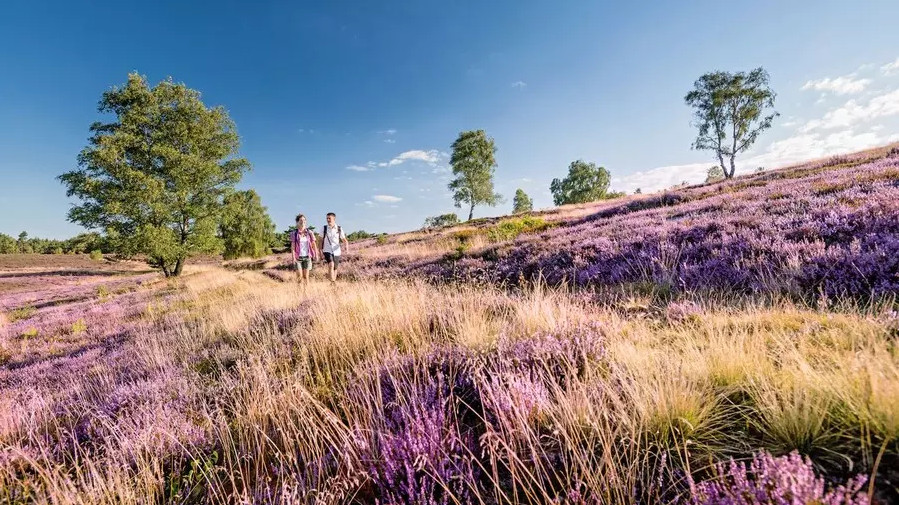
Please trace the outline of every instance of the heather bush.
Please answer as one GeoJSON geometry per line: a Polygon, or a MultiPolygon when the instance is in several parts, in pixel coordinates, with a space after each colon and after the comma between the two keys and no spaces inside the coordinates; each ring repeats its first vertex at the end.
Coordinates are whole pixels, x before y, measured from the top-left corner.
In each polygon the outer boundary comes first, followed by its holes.
{"type": "Polygon", "coordinates": [[[715,475],[712,479],[696,483],[689,477],[691,496],[683,502],[695,505],[769,505],[792,504],[848,505],[866,505],[870,503],[867,495],[861,491],[867,480],[866,476],[859,476],[839,486],[829,488],[823,478],[816,475],[810,460],[803,458],[796,452],[778,458],[763,452],[754,456],[749,464],[733,461],[715,464],[715,475]]]}

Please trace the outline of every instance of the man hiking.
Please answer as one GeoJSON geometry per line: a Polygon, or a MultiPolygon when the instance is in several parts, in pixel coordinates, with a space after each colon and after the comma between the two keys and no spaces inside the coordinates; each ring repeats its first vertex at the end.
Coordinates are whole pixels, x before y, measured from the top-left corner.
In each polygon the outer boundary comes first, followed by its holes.
{"type": "Polygon", "coordinates": [[[306,217],[302,214],[296,215],[296,228],[290,235],[291,250],[299,281],[305,285],[308,283],[313,262],[318,258],[318,248],[313,231],[308,228],[306,217]]]}
{"type": "Polygon", "coordinates": [[[336,282],[337,276],[337,271],[340,261],[341,255],[348,251],[348,241],[342,229],[336,222],[336,214],[330,211],[326,216],[327,223],[322,230],[322,249],[325,262],[329,264],[329,269],[330,279],[332,283],[336,282]]]}

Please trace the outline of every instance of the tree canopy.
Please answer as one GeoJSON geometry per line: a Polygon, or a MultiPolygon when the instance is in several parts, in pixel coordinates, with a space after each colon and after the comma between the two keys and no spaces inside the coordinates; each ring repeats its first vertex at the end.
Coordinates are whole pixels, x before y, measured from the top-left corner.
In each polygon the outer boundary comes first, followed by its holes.
{"type": "Polygon", "coordinates": [[[494,206],[502,201],[502,196],[494,192],[494,174],[496,165],[495,156],[496,147],[493,139],[487,136],[484,130],[461,132],[456,140],[452,145],[453,152],[450,162],[455,178],[447,185],[452,192],[456,207],[461,207],[463,203],[469,205],[469,213],[468,220],[472,219],[475,206],[480,205],[487,205],[494,206]]]}
{"type": "Polygon", "coordinates": [[[694,89],[685,96],[685,103],[694,108],[694,123],[698,130],[698,135],[692,146],[696,150],[711,150],[715,152],[725,177],[732,178],[736,170],[735,159],[737,154],[745,151],[752,146],[762,132],[771,127],[777,112],[768,112],[773,106],[776,94],[769,88],[769,74],[761,67],[747,73],[743,72],[732,73],[719,71],[708,73],[700,77],[694,84],[694,89]],[[730,164],[724,164],[727,157],[730,164]]]}
{"type": "Polygon", "coordinates": [[[270,252],[270,246],[274,239],[275,225],[262,204],[259,195],[253,190],[232,192],[224,196],[220,225],[220,233],[224,249],[223,255],[225,259],[232,259],[240,257],[249,257],[258,258],[270,252]]]}
{"type": "Polygon", "coordinates": [[[576,160],[570,164],[567,177],[563,179],[553,179],[550,188],[555,205],[583,203],[605,199],[610,196],[608,192],[610,181],[610,172],[603,167],[597,167],[595,163],[576,160]]]}
{"type": "Polygon", "coordinates": [[[516,190],[516,192],[513,201],[513,214],[517,214],[529,212],[533,210],[533,200],[520,188],[516,190]]]}
{"type": "Polygon", "coordinates": [[[67,194],[78,198],[80,202],[69,211],[69,220],[89,228],[104,230],[116,251],[124,255],[145,254],[150,264],[162,269],[166,276],[179,275],[186,259],[194,254],[219,252],[222,244],[216,233],[224,195],[232,189],[250,167],[248,160],[238,157],[239,139],[233,122],[222,107],[209,108],[201,100],[200,93],[170,79],[150,88],[144,77],[132,72],[125,85],[113,88],[103,94],[97,110],[113,116],[110,122],[94,122],[88,144],[78,156],[78,168],[58,177],[67,188],[67,194]]]}

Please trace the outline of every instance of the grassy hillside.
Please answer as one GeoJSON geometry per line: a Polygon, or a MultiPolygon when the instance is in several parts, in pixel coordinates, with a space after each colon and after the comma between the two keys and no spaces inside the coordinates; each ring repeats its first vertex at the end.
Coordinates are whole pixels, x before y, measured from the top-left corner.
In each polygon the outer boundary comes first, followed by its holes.
{"type": "Polygon", "coordinates": [[[891,147],[828,159],[717,183],[532,214],[529,223],[518,217],[498,218],[429,233],[401,234],[382,241],[369,240],[359,244],[354,273],[365,279],[414,274],[432,280],[475,280],[512,285],[541,277],[553,285],[564,283],[594,289],[621,288],[642,291],[772,295],[807,301],[846,299],[863,300],[899,295],[899,157],[899,147],[891,147]]]}
{"type": "Polygon", "coordinates": [[[354,278],[331,286],[317,270],[310,286],[298,286],[283,257],[186,267],[184,278],[169,279],[126,265],[14,263],[0,273],[0,503],[107,504],[183,503],[452,504],[565,504],[896,503],[899,499],[899,317],[896,301],[897,156],[884,149],[698,187],[550,211],[527,218],[499,218],[439,231],[408,233],[354,245],[347,263],[354,278]]]}

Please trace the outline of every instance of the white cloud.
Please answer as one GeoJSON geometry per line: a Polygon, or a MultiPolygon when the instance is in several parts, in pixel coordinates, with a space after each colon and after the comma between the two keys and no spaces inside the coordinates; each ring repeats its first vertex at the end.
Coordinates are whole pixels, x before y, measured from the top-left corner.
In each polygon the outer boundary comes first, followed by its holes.
{"type": "Polygon", "coordinates": [[[695,183],[701,182],[705,177],[709,168],[717,163],[710,161],[708,162],[660,167],[619,177],[613,177],[611,183],[612,188],[630,193],[639,188],[644,192],[651,192],[671,187],[684,181],[695,183]]]}
{"type": "Polygon", "coordinates": [[[881,71],[886,75],[891,75],[899,70],[899,57],[895,61],[882,66],[881,71]]]}
{"type": "Polygon", "coordinates": [[[377,133],[385,135],[395,135],[397,132],[397,130],[392,128],[390,129],[379,131],[377,133]]]}
{"type": "Polygon", "coordinates": [[[829,91],[838,95],[853,94],[861,92],[871,83],[871,79],[856,79],[852,73],[851,75],[832,78],[827,78],[816,80],[810,80],[800,89],[805,90],[812,89],[825,92],[829,91]]]}
{"type": "Polygon", "coordinates": [[[527,83],[519,80],[512,83],[511,86],[514,88],[522,89],[527,86],[527,83]]]}
{"type": "Polygon", "coordinates": [[[402,198],[390,195],[373,195],[372,200],[383,203],[396,203],[402,201],[402,198]]]}
{"type": "Polygon", "coordinates": [[[346,167],[347,170],[350,170],[360,172],[370,171],[371,169],[370,167],[357,165],[351,165],[346,167]]]}
{"type": "Polygon", "coordinates": [[[799,129],[801,133],[807,133],[812,131],[839,128],[850,128],[861,122],[868,122],[877,118],[899,114],[899,89],[873,97],[864,105],[859,104],[856,100],[852,99],[842,106],[826,113],[822,118],[809,121],[799,129]]]}
{"type": "Polygon", "coordinates": [[[393,144],[397,141],[396,140],[389,138],[384,140],[385,143],[393,144]]]}
{"type": "Polygon", "coordinates": [[[431,150],[427,151],[421,150],[410,150],[400,154],[388,162],[388,166],[396,166],[408,161],[420,161],[435,165],[443,154],[436,150],[431,150]]]}

